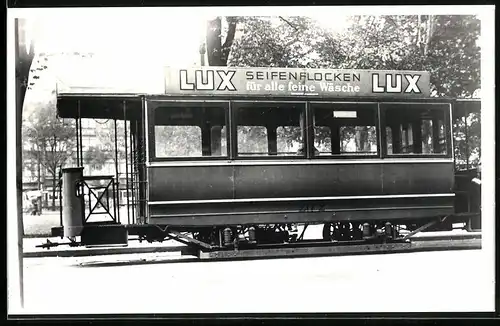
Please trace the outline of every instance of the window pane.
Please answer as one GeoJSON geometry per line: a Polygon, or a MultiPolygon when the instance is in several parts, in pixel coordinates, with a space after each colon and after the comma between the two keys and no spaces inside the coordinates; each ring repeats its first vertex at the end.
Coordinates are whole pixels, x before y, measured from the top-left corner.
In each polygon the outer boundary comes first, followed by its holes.
{"type": "Polygon", "coordinates": [[[237,130],[238,136],[238,153],[241,155],[267,155],[268,151],[267,131],[265,127],[257,126],[238,126],[237,130]]]}
{"type": "Polygon", "coordinates": [[[450,114],[448,105],[410,104],[385,104],[382,108],[384,112],[386,128],[391,130],[391,138],[387,136],[385,145],[388,155],[408,154],[415,155],[424,155],[447,154],[447,137],[446,124],[448,123],[446,119],[446,114],[450,114]]]}
{"type": "Polygon", "coordinates": [[[341,127],[340,130],[341,138],[340,136],[341,146],[341,153],[358,154],[368,154],[373,155],[377,154],[376,126],[350,126],[348,127],[341,127]]]}
{"type": "Polygon", "coordinates": [[[386,134],[387,148],[387,152],[388,154],[392,154],[393,152],[393,145],[392,130],[390,127],[386,127],[386,134]]]}
{"type": "Polygon", "coordinates": [[[271,103],[273,104],[255,103],[246,103],[241,105],[237,110],[237,134],[238,156],[290,156],[305,155],[303,143],[304,138],[303,134],[302,123],[304,116],[304,105],[271,103]]]}
{"type": "Polygon", "coordinates": [[[290,126],[284,126],[282,127],[278,127],[276,131],[277,141],[277,149],[278,155],[297,155],[297,152],[301,149],[302,145],[302,135],[300,127],[290,126]]]}
{"type": "Polygon", "coordinates": [[[433,135],[432,120],[431,120],[426,119],[421,121],[421,125],[422,145],[422,153],[425,154],[430,154],[434,153],[433,135]]]}
{"type": "Polygon", "coordinates": [[[156,157],[196,157],[202,155],[201,130],[198,126],[155,126],[155,141],[156,157]]]}
{"type": "Polygon", "coordinates": [[[155,124],[155,155],[157,158],[180,157],[214,157],[227,156],[227,146],[226,109],[217,107],[204,107],[201,103],[200,106],[176,107],[168,106],[156,108],[154,120],[155,124]]]}
{"type": "Polygon", "coordinates": [[[323,126],[315,126],[314,129],[315,133],[314,134],[314,138],[315,154],[318,155],[331,155],[332,151],[331,136],[331,131],[329,127],[323,126]]]}
{"type": "Polygon", "coordinates": [[[377,128],[378,122],[376,113],[377,106],[369,104],[333,103],[331,104],[318,104],[313,109],[314,135],[315,155],[377,155],[377,128]]]}

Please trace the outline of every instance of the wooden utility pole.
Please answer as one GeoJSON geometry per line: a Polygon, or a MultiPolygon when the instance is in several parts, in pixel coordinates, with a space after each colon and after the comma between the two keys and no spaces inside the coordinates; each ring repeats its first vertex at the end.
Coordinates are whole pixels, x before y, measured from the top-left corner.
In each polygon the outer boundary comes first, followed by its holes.
{"type": "Polygon", "coordinates": [[[205,66],[205,59],[206,51],[206,47],[205,43],[202,43],[200,46],[199,52],[200,54],[200,62],[201,66],[205,66]]]}

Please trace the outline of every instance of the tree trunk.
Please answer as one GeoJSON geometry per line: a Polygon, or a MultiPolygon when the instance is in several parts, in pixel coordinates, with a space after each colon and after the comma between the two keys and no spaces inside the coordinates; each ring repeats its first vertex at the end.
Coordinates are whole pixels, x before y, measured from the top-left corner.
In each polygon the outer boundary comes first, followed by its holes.
{"type": "Polygon", "coordinates": [[[427,30],[425,42],[424,47],[424,55],[426,56],[429,50],[431,39],[433,34],[434,24],[434,17],[431,15],[428,16],[427,26],[427,30]]]}
{"type": "Polygon", "coordinates": [[[37,180],[38,190],[42,190],[41,179],[41,155],[39,146],[37,144],[37,180]]]}
{"type": "Polygon", "coordinates": [[[54,169],[54,172],[52,174],[52,209],[55,210],[55,203],[56,185],[56,169],[54,169]]]}
{"type": "Polygon", "coordinates": [[[222,25],[221,18],[217,16],[217,18],[208,22],[207,27],[207,35],[206,39],[208,63],[209,66],[227,66],[227,63],[230,51],[234,38],[236,30],[237,20],[235,17],[227,17],[228,26],[228,30],[225,42],[222,45],[221,35],[222,29],[222,25]]]}
{"type": "MultiPolygon", "coordinates": [[[[44,146],[42,146],[41,151],[41,167],[42,165],[41,174],[41,190],[43,194],[45,190],[46,170],[47,170],[46,167],[47,162],[46,157],[45,142],[43,142],[44,146]]],[[[43,206],[48,207],[48,202],[46,197],[44,195],[43,200],[43,206]]]]}

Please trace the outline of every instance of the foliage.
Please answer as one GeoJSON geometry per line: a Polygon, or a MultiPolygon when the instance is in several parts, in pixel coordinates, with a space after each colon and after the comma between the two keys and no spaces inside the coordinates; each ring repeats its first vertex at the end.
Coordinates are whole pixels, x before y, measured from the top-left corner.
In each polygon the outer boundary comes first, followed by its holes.
{"type": "Polygon", "coordinates": [[[39,152],[36,155],[44,169],[51,175],[53,183],[53,200],[52,205],[55,206],[55,189],[59,168],[64,165],[70,159],[74,149],[74,144],[75,136],[73,126],[65,120],[57,118],[55,108],[55,103],[51,102],[47,104],[41,104],[32,114],[28,116],[25,122],[25,127],[23,131],[23,140],[30,144],[34,144],[39,152]]]}
{"type": "Polygon", "coordinates": [[[323,53],[330,53],[329,58],[336,58],[336,63],[340,64],[343,60],[339,45],[331,34],[320,26],[312,19],[305,17],[289,17],[278,20],[273,17],[246,17],[240,21],[241,26],[241,36],[234,41],[228,63],[229,66],[255,67],[284,67],[305,68],[323,67],[333,62],[323,62],[323,53]]]}
{"type": "Polygon", "coordinates": [[[453,126],[455,149],[455,157],[457,165],[461,168],[469,167],[470,168],[476,167],[480,164],[481,150],[481,126],[480,115],[475,113],[470,113],[467,119],[467,128],[465,127],[466,119],[464,117],[456,121],[453,126]],[[465,141],[467,137],[468,142],[465,141]]]}
{"type": "MultiPolygon", "coordinates": [[[[234,41],[228,64],[229,66],[258,67],[319,68],[332,67],[339,67],[347,59],[347,55],[343,53],[342,44],[336,37],[313,20],[307,17],[281,17],[277,19],[273,17],[247,17],[239,23],[243,25],[241,29],[242,35],[234,41]]],[[[321,151],[329,151],[331,144],[330,130],[326,127],[315,127],[315,146],[319,147],[321,151]]],[[[358,150],[362,150],[368,140],[375,141],[374,137],[368,138],[367,131],[355,133],[352,127],[343,133],[343,137],[350,137],[361,136],[361,143],[357,140],[358,150]]],[[[301,135],[300,130],[291,131],[281,137],[287,137],[286,143],[290,144],[298,142],[301,135]]],[[[265,137],[264,133],[258,137],[265,137]]],[[[241,133],[245,133],[244,128],[241,133]]],[[[251,130],[256,132],[255,128],[251,130]]]]}
{"type": "Polygon", "coordinates": [[[201,128],[194,126],[155,126],[155,141],[156,155],[159,157],[184,156],[202,156],[201,128]]]}
{"type": "MultiPolygon", "coordinates": [[[[480,22],[477,17],[470,15],[421,15],[389,16],[354,16],[349,18],[350,24],[345,32],[338,34],[332,34],[307,17],[250,17],[240,18],[238,24],[241,35],[235,38],[228,61],[228,66],[257,67],[296,67],[349,69],[423,70],[431,73],[431,91],[433,96],[470,97],[480,89],[480,49],[477,43],[480,31],[480,22]]],[[[472,164],[479,161],[479,150],[480,128],[478,117],[469,119],[470,152],[477,157],[471,159],[472,164]]],[[[356,138],[357,149],[360,150],[377,141],[373,133],[355,132],[353,128],[343,129],[342,139],[356,138]]],[[[464,133],[465,121],[456,123],[456,146],[459,150],[456,156],[460,159],[465,156],[465,144],[460,135],[464,133]]],[[[316,128],[315,138],[318,146],[330,146],[329,128],[316,128]]],[[[297,139],[298,133],[290,133],[289,143],[297,139]]]]}
{"type": "Polygon", "coordinates": [[[102,150],[99,146],[89,146],[83,154],[83,159],[84,163],[90,167],[90,169],[101,170],[106,163],[113,159],[113,154],[109,151],[102,150]]]}
{"type": "MultiPolygon", "coordinates": [[[[341,36],[340,40],[346,60],[338,68],[367,69],[409,70],[418,70],[429,71],[431,75],[431,90],[435,96],[470,97],[480,86],[480,49],[477,43],[480,31],[480,21],[475,16],[465,15],[460,16],[444,15],[434,16],[409,15],[405,16],[356,16],[350,18],[351,24],[347,31],[341,36]]],[[[334,56],[329,60],[334,64],[334,56]]]]}
{"type": "Polygon", "coordinates": [[[27,90],[32,90],[35,85],[44,76],[44,72],[49,71],[51,63],[62,60],[66,58],[91,58],[95,55],[92,53],[70,52],[41,52],[39,53],[33,54],[33,59],[30,65],[29,73],[31,78],[26,77],[27,85],[27,90]]]}
{"type": "MultiPolygon", "coordinates": [[[[225,17],[225,22],[227,26],[224,30],[221,17],[216,17],[215,19],[208,21],[206,39],[208,60],[209,66],[226,66],[233,42],[235,36],[237,23],[241,19],[238,17],[225,17]],[[225,35],[225,40],[223,43],[222,41],[225,35]]],[[[201,51],[204,52],[204,46],[201,51]]]]}
{"type": "MultiPolygon", "coordinates": [[[[114,120],[107,120],[103,121],[97,120],[88,120],[94,122],[91,127],[95,132],[97,140],[100,146],[98,150],[108,153],[108,159],[112,159],[114,163],[116,154],[115,149],[115,136],[116,138],[116,149],[118,153],[118,161],[122,161],[125,160],[125,127],[123,121],[116,121],[116,135],[115,133],[114,120]]],[[[130,149],[130,139],[127,139],[127,145],[130,149]]],[[[130,127],[126,130],[130,133],[130,127]]]]}

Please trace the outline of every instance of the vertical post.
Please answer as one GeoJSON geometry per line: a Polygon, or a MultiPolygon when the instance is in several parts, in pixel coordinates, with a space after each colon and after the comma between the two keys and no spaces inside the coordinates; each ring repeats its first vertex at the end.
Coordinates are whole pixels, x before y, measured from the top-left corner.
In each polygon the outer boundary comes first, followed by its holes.
{"type": "Polygon", "coordinates": [[[76,161],[78,166],[80,162],[79,153],[79,140],[80,140],[79,136],[78,119],[79,118],[75,118],[75,122],[76,138],[76,148],[77,156],[76,161]]]}
{"type": "Polygon", "coordinates": [[[238,119],[238,107],[233,106],[233,102],[230,100],[228,109],[229,111],[229,115],[230,119],[229,124],[225,124],[230,127],[229,130],[229,135],[227,139],[227,142],[229,146],[229,158],[232,160],[236,159],[237,155],[238,145],[238,134],[237,130],[239,122],[238,119]]]}
{"type": "Polygon", "coordinates": [[[79,166],[83,166],[83,143],[82,130],[81,111],[80,101],[78,99],[77,106],[78,110],[78,114],[79,126],[78,124],[79,132],[79,137],[80,137],[79,141],[80,145],[79,149],[80,151],[80,156],[79,154],[80,159],[79,166]]]}
{"type": "Polygon", "coordinates": [[[60,214],[60,226],[63,227],[63,221],[62,204],[62,166],[60,166],[59,169],[59,175],[58,173],[59,179],[59,194],[60,214]]]}
{"type": "Polygon", "coordinates": [[[433,152],[434,154],[443,152],[442,151],[442,150],[440,142],[440,126],[439,121],[437,118],[433,118],[432,121],[432,134],[433,152]]]}
{"type": "Polygon", "coordinates": [[[466,107],[465,112],[465,147],[466,165],[466,170],[469,170],[469,145],[468,126],[468,111],[466,107]]]}
{"type": "Polygon", "coordinates": [[[202,140],[202,156],[211,156],[211,128],[210,123],[206,122],[201,126],[202,140]]]}
{"type": "Polygon", "coordinates": [[[267,127],[267,131],[268,149],[268,154],[271,155],[277,155],[277,127],[273,125],[267,127]]]}
{"type": "Polygon", "coordinates": [[[126,198],[127,204],[127,219],[129,225],[130,223],[130,218],[129,207],[130,209],[129,202],[129,188],[128,167],[128,156],[127,135],[127,128],[126,107],[126,101],[123,101],[123,107],[124,127],[124,131],[125,151],[125,166],[126,188],[126,192],[127,200],[126,198]]]}
{"type": "Polygon", "coordinates": [[[115,222],[120,223],[120,222],[117,215],[116,198],[116,187],[114,180],[112,180],[112,184],[113,198],[113,204],[114,218],[115,222]]]}
{"type": "Polygon", "coordinates": [[[307,150],[306,154],[308,159],[312,158],[314,155],[314,131],[313,114],[314,114],[312,109],[309,105],[309,102],[306,102],[305,107],[305,121],[304,125],[306,129],[305,134],[304,145],[307,150]]]}
{"type": "Polygon", "coordinates": [[[340,154],[341,152],[340,128],[337,122],[335,121],[331,121],[333,122],[329,123],[329,127],[331,131],[331,149],[330,149],[332,154],[340,154]]]}
{"type": "Polygon", "coordinates": [[[211,129],[211,138],[210,136],[211,142],[211,155],[214,156],[221,156],[222,151],[221,150],[221,132],[223,127],[221,126],[213,126],[211,129]]]}
{"type": "Polygon", "coordinates": [[[377,128],[377,142],[378,144],[377,149],[379,152],[379,156],[380,158],[384,158],[387,154],[387,148],[388,146],[387,141],[386,128],[382,129],[382,126],[384,125],[385,127],[385,120],[383,124],[382,123],[383,118],[382,115],[382,110],[380,106],[380,103],[377,103],[377,122],[378,124],[376,130],[377,128]]]}
{"type": "Polygon", "coordinates": [[[132,195],[132,221],[134,225],[136,222],[136,210],[137,204],[135,191],[136,183],[137,183],[136,176],[137,168],[136,164],[137,156],[136,150],[137,151],[136,139],[137,127],[137,120],[134,120],[134,123],[131,122],[131,129],[130,133],[131,139],[131,162],[132,160],[131,169],[131,181],[132,185],[131,189],[132,195]]]}
{"type": "Polygon", "coordinates": [[[119,180],[118,159],[118,153],[117,132],[117,119],[114,119],[114,135],[115,155],[115,161],[116,185],[116,189],[115,193],[116,197],[117,215],[118,220],[120,220],[120,191],[119,180]]]}
{"type": "MultiPolygon", "coordinates": [[[[22,142],[22,116],[24,97],[23,86],[22,86],[25,81],[21,79],[21,54],[20,52],[23,47],[20,42],[20,38],[24,39],[22,34],[23,32],[24,21],[19,19],[15,19],[15,27],[14,31],[15,45],[15,63],[16,67],[15,71],[16,81],[16,108],[15,112],[16,126],[16,158],[15,162],[16,166],[16,180],[17,188],[16,197],[17,201],[16,205],[17,211],[17,257],[18,269],[17,273],[19,278],[19,293],[20,307],[24,308],[24,295],[23,272],[23,238],[24,234],[22,206],[23,203],[22,198],[22,142]]],[[[14,292],[17,300],[17,292],[9,287],[9,293],[14,292]]],[[[16,260],[13,258],[12,264],[16,260]]]]}

